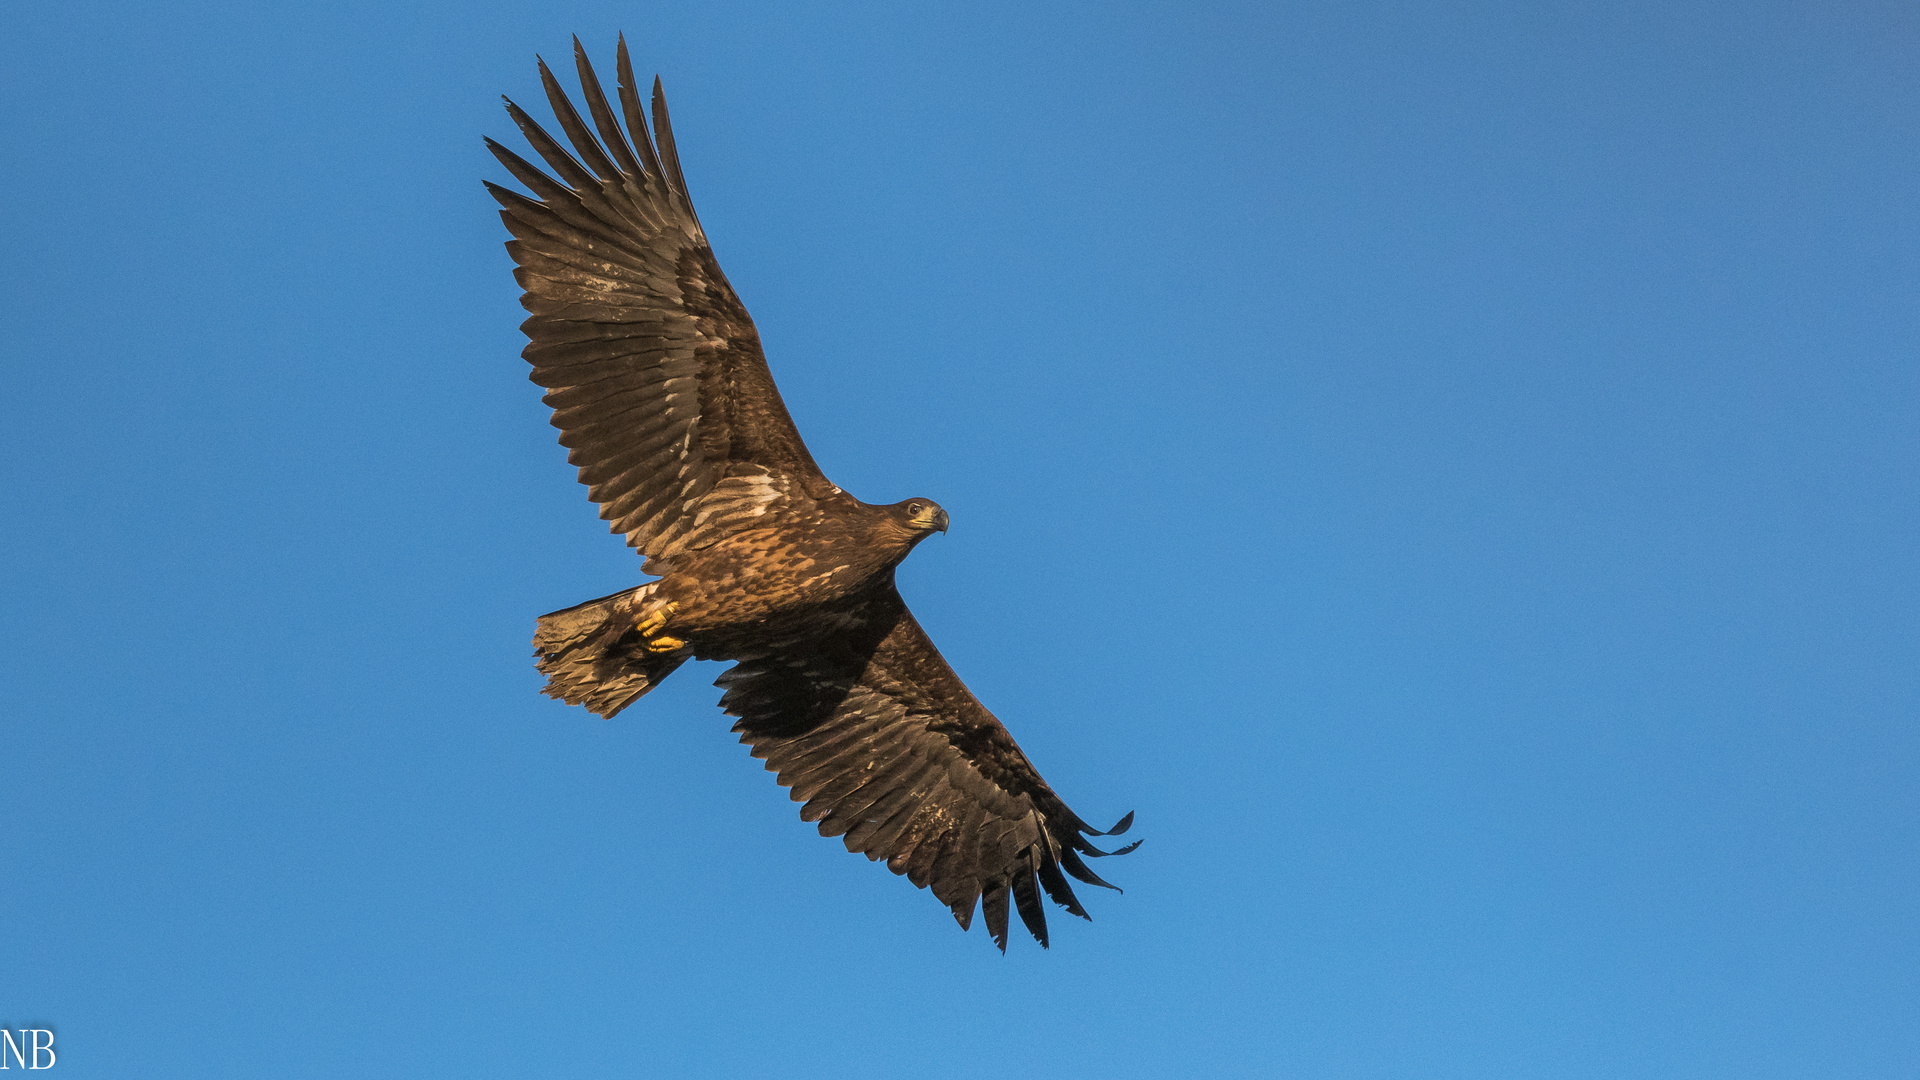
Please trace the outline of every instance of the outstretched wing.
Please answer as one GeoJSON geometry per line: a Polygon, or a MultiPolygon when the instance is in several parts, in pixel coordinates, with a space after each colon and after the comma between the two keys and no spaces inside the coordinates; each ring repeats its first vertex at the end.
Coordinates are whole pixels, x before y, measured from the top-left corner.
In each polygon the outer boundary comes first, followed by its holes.
{"type": "Polygon", "coordinates": [[[751,319],[716,262],[687,194],[659,81],[654,81],[650,140],[623,37],[618,52],[619,96],[627,127],[623,132],[576,37],[575,63],[597,141],[543,62],[538,67],[550,104],[577,158],[509,100],[506,109],[558,181],[489,138],[488,147],[538,199],[488,183],[514,239],[508,243],[531,317],[521,327],[531,341],[524,351],[579,475],[611,527],[647,556],[662,557],[707,544],[775,513],[802,512],[835,490],[810,457],[774,385],[751,319]]]}
{"type": "Polygon", "coordinates": [[[1047,785],[1001,723],[966,689],[890,586],[850,615],[847,633],[744,659],[720,678],[723,709],[739,718],[734,729],[803,806],[801,816],[846,845],[933,892],[966,930],[978,900],[995,943],[1005,950],[1010,899],[1029,930],[1044,948],[1048,940],[1041,890],[1072,914],[1087,918],[1066,877],[1112,888],[1088,869],[1081,856],[1104,856],[1084,836],[1119,834],[1131,824],[1131,813],[1106,834],[1090,827],[1047,785]]]}

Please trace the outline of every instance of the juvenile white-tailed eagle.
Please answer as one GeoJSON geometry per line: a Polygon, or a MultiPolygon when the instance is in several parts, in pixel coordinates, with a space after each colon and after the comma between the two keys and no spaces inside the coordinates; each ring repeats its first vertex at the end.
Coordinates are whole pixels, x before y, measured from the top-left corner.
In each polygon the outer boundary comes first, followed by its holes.
{"type": "Polygon", "coordinates": [[[1084,837],[1124,833],[1132,814],[1103,834],[1079,818],[1042,778],[999,721],[968,691],[912,617],[894,586],[894,569],[921,539],[948,527],[948,513],[928,498],[871,506],[825,478],[800,438],[770,375],[753,322],[717,264],[687,194],[659,81],[653,85],[651,139],[623,38],[617,56],[622,127],[575,38],[575,60],[592,130],[541,61],[544,89],[572,154],[509,100],[508,112],[554,177],[489,139],[488,147],[535,198],[487,184],[502,207],[527,311],[525,357],[600,516],[647,558],[642,569],[660,580],[539,618],[534,643],[547,694],[611,718],[690,658],[738,661],[717,681],[741,739],[803,806],[801,817],[933,893],[967,929],[978,901],[993,940],[1005,950],[1010,903],[1043,948],[1048,941],[1041,890],[1072,914],[1087,917],[1066,878],[1105,886],[1081,858],[1103,854],[1084,837]]]}

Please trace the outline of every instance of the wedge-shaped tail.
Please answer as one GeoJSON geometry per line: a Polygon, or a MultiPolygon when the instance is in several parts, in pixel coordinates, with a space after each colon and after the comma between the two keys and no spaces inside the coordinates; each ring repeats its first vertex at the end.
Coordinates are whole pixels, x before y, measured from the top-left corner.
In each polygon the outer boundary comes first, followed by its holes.
{"type": "Polygon", "coordinates": [[[635,623],[637,609],[654,587],[651,583],[539,617],[534,642],[537,668],[550,679],[542,692],[571,704],[581,704],[601,716],[610,718],[649,691],[685,661],[685,655],[649,653],[635,623]]]}

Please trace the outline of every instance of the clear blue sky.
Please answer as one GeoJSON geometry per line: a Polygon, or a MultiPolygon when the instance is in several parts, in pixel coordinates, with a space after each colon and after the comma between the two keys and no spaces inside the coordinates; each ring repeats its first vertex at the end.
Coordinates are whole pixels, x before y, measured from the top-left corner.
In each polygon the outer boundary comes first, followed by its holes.
{"type": "Polygon", "coordinates": [[[1879,1078],[1914,1075],[1920,1048],[1920,88],[1920,14],[1904,3],[891,4],[31,5],[8,10],[0,189],[8,206],[0,473],[0,1025],[57,1029],[60,1078],[691,1077],[1879,1078]],[[1005,958],[906,882],[818,837],[730,733],[702,664],[610,723],[541,698],[528,650],[534,615],[637,583],[639,562],[594,518],[529,382],[482,134],[517,142],[497,95],[539,104],[534,54],[564,61],[576,31],[608,71],[617,29],[668,86],[692,193],[813,452],[834,480],[872,502],[931,495],[955,523],[905,564],[902,588],[938,644],[1074,807],[1092,820],[1138,811],[1139,852],[1101,867],[1127,894],[1088,890],[1092,925],[1057,914],[1050,953],[1017,935],[1005,958]]]}

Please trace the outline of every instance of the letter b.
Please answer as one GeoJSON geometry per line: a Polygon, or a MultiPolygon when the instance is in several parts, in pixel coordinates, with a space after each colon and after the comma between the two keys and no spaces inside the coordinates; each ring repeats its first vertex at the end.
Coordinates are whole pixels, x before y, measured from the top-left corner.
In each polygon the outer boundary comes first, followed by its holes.
{"type": "Polygon", "coordinates": [[[54,1035],[50,1029],[32,1029],[30,1033],[32,1037],[31,1048],[32,1063],[28,1067],[35,1070],[50,1068],[55,1064],[56,1056],[53,1049],[54,1035]],[[45,1055],[45,1064],[40,1064],[43,1051],[45,1055]],[[46,1042],[40,1042],[43,1035],[46,1042]]]}

